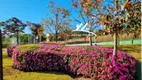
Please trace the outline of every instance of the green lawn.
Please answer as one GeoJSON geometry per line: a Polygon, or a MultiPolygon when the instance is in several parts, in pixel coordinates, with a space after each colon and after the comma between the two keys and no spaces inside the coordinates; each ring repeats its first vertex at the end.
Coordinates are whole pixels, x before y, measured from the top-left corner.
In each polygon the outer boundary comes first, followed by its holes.
{"type": "MultiPolygon", "coordinates": [[[[142,62],[141,57],[141,45],[120,45],[118,46],[118,50],[120,50],[126,52],[134,57],[135,57],[135,59],[142,62]]],[[[104,47],[113,48],[113,45],[100,45],[104,47]]]]}
{"type": "Polygon", "coordinates": [[[74,79],[70,76],[66,74],[57,72],[23,72],[12,68],[12,59],[8,57],[7,58],[7,54],[4,50],[3,55],[3,70],[4,80],[72,80],[74,79]]]}

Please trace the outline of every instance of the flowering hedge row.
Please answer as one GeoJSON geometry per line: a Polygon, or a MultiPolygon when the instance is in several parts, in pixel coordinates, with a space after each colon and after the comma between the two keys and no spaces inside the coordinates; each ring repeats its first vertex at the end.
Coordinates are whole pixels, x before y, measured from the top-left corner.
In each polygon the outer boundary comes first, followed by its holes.
{"type": "Polygon", "coordinates": [[[8,57],[12,57],[14,49],[16,48],[22,51],[23,50],[36,50],[38,48],[38,44],[33,44],[23,45],[19,45],[13,44],[15,45],[10,45],[7,47],[7,51],[8,57]]]}
{"type": "Polygon", "coordinates": [[[11,45],[7,47],[7,51],[8,57],[12,57],[13,50],[17,47],[15,46],[19,46],[17,45],[11,45]]]}
{"type": "Polygon", "coordinates": [[[130,80],[134,79],[135,71],[135,63],[136,63],[135,59],[131,56],[124,52],[118,51],[118,53],[116,56],[116,58],[112,57],[113,49],[98,47],[100,46],[82,47],[75,46],[73,47],[69,47],[61,45],[55,44],[41,44],[39,48],[37,50],[31,51],[29,50],[28,52],[27,50],[21,51],[17,49],[14,49],[12,58],[14,62],[13,67],[20,70],[27,71],[34,71],[51,70],[66,71],[64,72],[72,73],[76,75],[81,75],[85,77],[89,77],[96,80],[96,79],[101,80],[130,80]]]}

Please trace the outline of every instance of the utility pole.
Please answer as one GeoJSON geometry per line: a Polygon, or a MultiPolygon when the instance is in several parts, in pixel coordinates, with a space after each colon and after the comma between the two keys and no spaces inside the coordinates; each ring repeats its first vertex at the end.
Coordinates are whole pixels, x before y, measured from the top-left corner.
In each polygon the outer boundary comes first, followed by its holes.
{"type": "Polygon", "coordinates": [[[3,80],[3,63],[2,50],[2,34],[1,36],[2,32],[1,34],[1,28],[0,30],[0,80],[3,80]]]}

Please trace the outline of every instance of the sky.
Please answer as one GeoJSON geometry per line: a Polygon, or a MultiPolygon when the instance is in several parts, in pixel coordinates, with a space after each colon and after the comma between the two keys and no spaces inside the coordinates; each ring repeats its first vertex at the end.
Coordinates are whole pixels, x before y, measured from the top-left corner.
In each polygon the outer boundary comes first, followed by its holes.
{"type": "MultiPolygon", "coordinates": [[[[50,0],[0,0],[0,21],[5,21],[13,17],[16,17],[24,22],[29,21],[35,23],[40,23],[42,20],[42,18],[46,18],[47,14],[48,16],[47,7],[48,5],[50,0]]],[[[71,10],[72,8],[71,4],[71,0],[54,0],[54,1],[58,6],[67,8],[71,10]]],[[[25,32],[26,33],[30,33],[30,31],[28,27],[24,30],[25,32]]],[[[73,16],[75,17],[77,16],[76,13],[73,12],[73,16]]]]}
{"type": "MultiPolygon", "coordinates": [[[[49,0],[0,0],[0,21],[5,21],[13,17],[16,17],[24,22],[29,21],[35,23],[40,23],[42,20],[42,18],[46,18],[47,13],[48,15],[47,9],[47,5],[48,7],[49,0]]],[[[56,0],[53,2],[55,2],[60,6],[70,8],[70,0],[56,0]],[[65,5],[62,5],[63,4],[65,5]]],[[[26,34],[27,33],[29,32],[29,28],[28,27],[24,30],[26,34]]]]}

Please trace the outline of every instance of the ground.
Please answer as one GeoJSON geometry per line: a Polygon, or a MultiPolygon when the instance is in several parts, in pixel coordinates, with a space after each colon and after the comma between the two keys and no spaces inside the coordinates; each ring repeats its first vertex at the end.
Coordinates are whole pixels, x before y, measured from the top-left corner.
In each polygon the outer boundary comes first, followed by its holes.
{"type": "MultiPolygon", "coordinates": [[[[66,74],[57,72],[23,72],[12,68],[12,59],[7,56],[6,49],[3,49],[3,70],[4,80],[75,80],[73,79],[78,80],[88,80],[90,79],[80,78],[74,78],[66,74]]],[[[118,47],[118,49],[129,53],[131,55],[135,57],[135,58],[138,62],[136,66],[137,73],[136,71],[136,73],[138,77],[137,76],[137,80],[142,80],[140,79],[141,75],[141,67],[140,67],[142,59],[141,61],[141,46],[139,45],[122,45],[118,47]]],[[[108,47],[112,48],[114,46],[105,46],[103,47],[108,47]]]]}

